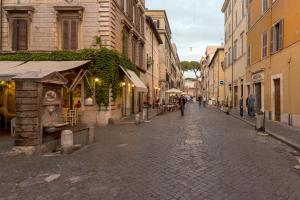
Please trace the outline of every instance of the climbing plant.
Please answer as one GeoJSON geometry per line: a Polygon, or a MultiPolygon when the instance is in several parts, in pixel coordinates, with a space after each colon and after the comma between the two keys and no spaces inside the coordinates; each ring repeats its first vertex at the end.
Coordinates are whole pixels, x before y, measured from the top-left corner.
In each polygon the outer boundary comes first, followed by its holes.
{"type": "MultiPolygon", "coordinates": [[[[112,97],[115,100],[120,93],[121,89],[121,83],[124,77],[123,73],[120,70],[119,66],[132,70],[138,73],[137,66],[131,62],[128,58],[114,50],[112,50],[105,48],[99,49],[86,49],[78,51],[64,51],[42,52],[26,52],[12,53],[0,54],[0,61],[63,61],[86,60],[92,60],[89,66],[89,70],[91,73],[91,77],[89,77],[89,82],[93,84],[95,83],[95,93],[96,102],[99,107],[103,105],[108,107],[109,103],[110,88],[111,89],[112,97]],[[98,82],[94,82],[96,76],[100,81],[98,82]]],[[[93,93],[87,84],[85,84],[86,88],[86,95],[91,97],[93,93]]]]}

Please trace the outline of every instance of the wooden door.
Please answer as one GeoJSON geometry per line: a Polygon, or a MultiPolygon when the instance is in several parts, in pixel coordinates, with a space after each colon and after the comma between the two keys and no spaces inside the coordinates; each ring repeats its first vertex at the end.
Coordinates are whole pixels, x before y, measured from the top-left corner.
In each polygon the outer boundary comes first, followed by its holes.
{"type": "Polygon", "coordinates": [[[281,119],[281,99],[280,95],[281,97],[280,84],[280,79],[276,79],[275,81],[274,79],[275,95],[274,93],[275,101],[275,119],[276,121],[280,121],[281,119]]]}

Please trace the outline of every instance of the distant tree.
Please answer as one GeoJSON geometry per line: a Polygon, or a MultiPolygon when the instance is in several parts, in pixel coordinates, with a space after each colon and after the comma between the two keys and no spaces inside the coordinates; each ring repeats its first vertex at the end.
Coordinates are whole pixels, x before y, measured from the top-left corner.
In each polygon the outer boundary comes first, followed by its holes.
{"type": "Polygon", "coordinates": [[[193,71],[192,72],[194,73],[195,77],[195,81],[197,81],[196,86],[196,96],[198,96],[198,92],[199,82],[201,69],[202,67],[200,62],[194,61],[183,61],[182,60],[181,65],[183,72],[193,71]]]}
{"type": "Polygon", "coordinates": [[[196,61],[182,61],[181,63],[182,69],[184,72],[191,71],[193,72],[197,80],[200,78],[199,72],[201,72],[201,66],[200,62],[196,61]]]}

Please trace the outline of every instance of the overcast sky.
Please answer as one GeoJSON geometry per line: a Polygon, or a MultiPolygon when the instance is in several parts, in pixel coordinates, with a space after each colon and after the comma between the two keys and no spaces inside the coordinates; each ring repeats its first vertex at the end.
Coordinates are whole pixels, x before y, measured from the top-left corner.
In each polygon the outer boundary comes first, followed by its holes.
{"type": "Polygon", "coordinates": [[[178,52],[181,60],[195,60],[199,61],[201,57],[204,53],[207,45],[211,45],[222,44],[224,36],[223,29],[224,24],[223,21],[223,16],[221,10],[223,0],[146,0],[146,7],[149,9],[163,9],[167,11],[167,13],[172,31],[172,37],[178,48],[178,52]],[[190,48],[190,47],[192,47],[192,52],[190,48]]]}

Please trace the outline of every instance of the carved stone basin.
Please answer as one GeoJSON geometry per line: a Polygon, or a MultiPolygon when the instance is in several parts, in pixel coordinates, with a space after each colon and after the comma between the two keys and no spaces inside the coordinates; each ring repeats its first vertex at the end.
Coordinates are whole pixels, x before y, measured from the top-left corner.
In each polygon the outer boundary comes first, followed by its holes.
{"type": "Polygon", "coordinates": [[[65,127],[70,124],[68,123],[55,123],[57,124],[45,125],[43,126],[46,133],[54,133],[60,131],[65,127]]]}

